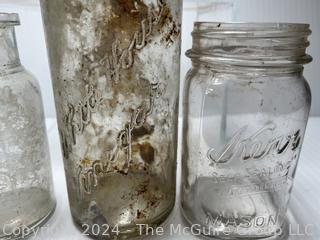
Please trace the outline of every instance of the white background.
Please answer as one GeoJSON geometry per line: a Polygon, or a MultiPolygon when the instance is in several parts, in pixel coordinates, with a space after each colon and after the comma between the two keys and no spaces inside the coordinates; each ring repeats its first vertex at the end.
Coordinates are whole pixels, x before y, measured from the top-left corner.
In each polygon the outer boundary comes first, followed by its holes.
{"type": "MultiPolygon", "coordinates": [[[[320,116],[320,65],[320,0],[231,0],[226,4],[213,5],[208,1],[203,0],[197,1],[185,1],[183,36],[183,54],[191,45],[190,32],[192,28],[192,22],[196,20],[217,21],[238,21],[301,22],[310,23],[314,32],[311,41],[312,45],[309,51],[314,58],[314,62],[306,67],[306,76],[311,86],[313,93],[313,108],[312,113],[320,116]]],[[[320,118],[312,118],[309,124],[297,174],[290,206],[289,217],[295,228],[300,225],[301,235],[306,224],[314,224],[315,228],[313,229],[315,233],[313,237],[301,236],[291,236],[289,240],[320,240],[319,204],[320,199],[319,191],[320,185],[319,178],[315,169],[319,169],[319,144],[320,118]]],[[[17,28],[17,35],[20,54],[23,65],[36,75],[41,85],[47,117],[55,117],[53,96],[44,40],[40,10],[37,0],[0,0],[0,11],[18,12],[21,18],[22,26],[17,28]]],[[[80,240],[85,239],[72,223],[68,202],[62,159],[56,122],[55,118],[47,120],[50,148],[58,207],[54,215],[47,224],[48,230],[44,229],[44,233],[36,236],[33,240],[80,240]]],[[[181,224],[181,217],[179,213],[177,203],[177,208],[173,213],[167,224],[181,224]]],[[[166,236],[147,239],[173,239],[194,240],[193,236],[166,236]]],[[[182,60],[182,79],[191,62],[183,55],[182,60]]],[[[297,230],[292,232],[297,235],[297,230]]],[[[180,172],[178,166],[178,177],[180,172]]]]}
{"type": "MultiPolygon", "coordinates": [[[[320,0],[224,0],[228,3],[223,5],[219,0],[184,0],[184,12],[182,54],[182,72],[181,77],[182,81],[181,88],[183,87],[183,80],[186,72],[190,65],[190,61],[184,56],[184,52],[191,46],[191,40],[190,35],[193,25],[193,21],[231,21],[244,22],[248,21],[255,22],[293,22],[310,23],[313,31],[311,39],[311,46],[307,51],[312,55],[314,59],[312,63],[306,66],[305,76],[310,84],[313,94],[312,115],[316,115],[320,116],[320,0]],[[219,2],[219,5],[212,4],[219,2]]],[[[23,65],[37,77],[40,83],[44,100],[45,110],[47,117],[55,117],[54,104],[46,51],[40,9],[38,0],[0,0],[0,12],[19,12],[22,25],[16,28],[20,55],[23,65]]]]}

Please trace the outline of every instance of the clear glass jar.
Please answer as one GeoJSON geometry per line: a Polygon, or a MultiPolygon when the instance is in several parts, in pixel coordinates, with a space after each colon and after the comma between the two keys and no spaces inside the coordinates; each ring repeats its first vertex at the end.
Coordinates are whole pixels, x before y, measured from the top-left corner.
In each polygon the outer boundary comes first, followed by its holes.
{"type": "Polygon", "coordinates": [[[42,0],[41,4],[46,32],[60,133],[64,157],[71,211],[76,224],[80,226],[84,232],[96,237],[110,234],[124,238],[141,234],[139,224],[147,224],[151,227],[156,226],[163,222],[170,213],[175,204],[177,138],[180,48],[180,34],[182,1],[148,0],[143,1],[125,0],[84,0],[62,1],[42,0]]]}
{"type": "Polygon", "coordinates": [[[311,32],[308,25],[300,24],[287,24],[207,23],[197,22],[194,27],[193,38],[193,48],[186,53],[193,61],[193,67],[189,72],[186,80],[184,102],[182,212],[190,224],[200,224],[195,228],[207,236],[222,239],[255,239],[259,238],[274,239],[286,238],[286,212],[310,109],[311,97],[309,86],[303,76],[303,64],[310,62],[312,58],[306,54],[306,48],[309,44],[307,39],[311,32]]]}
{"type": "Polygon", "coordinates": [[[43,224],[53,212],[55,207],[55,202],[53,190],[49,151],[40,89],[37,80],[31,75],[21,66],[15,39],[14,26],[19,25],[19,19],[17,14],[10,14],[0,13],[0,131],[0,239],[16,239],[24,237],[32,232],[31,229],[35,228],[43,224]]]}

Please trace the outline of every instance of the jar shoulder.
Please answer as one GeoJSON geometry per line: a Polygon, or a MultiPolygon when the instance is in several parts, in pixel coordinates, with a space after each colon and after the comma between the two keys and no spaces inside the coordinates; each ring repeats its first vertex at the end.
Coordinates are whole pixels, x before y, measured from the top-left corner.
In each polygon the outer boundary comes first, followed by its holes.
{"type": "Polygon", "coordinates": [[[261,88],[261,90],[273,92],[276,89],[286,91],[290,90],[292,92],[298,91],[303,92],[307,96],[311,95],[311,93],[309,85],[302,73],[275,74],[257,73],[238,73],[216,72],[212,70],[205,68],[191,68],[188,73],[186,77],[185,84],[187,88],[186,91],[191,91],[195,88],[200,87],[204,92],[207,86],[215,87],[220,86],[228,86],[228,88],[234,88],[240,91],[246,89],[249,91],[253,88],[261,88]]]}
{"type": "Polygon", "coordinates": [[[261,112],[273,114],[287,114],[298,111],[303,108],[305,112],[309,111],[311,103],[311,92],[307,81],[301,73],[281,74],[246,74],[226,73],[216,72],[205,69],[192,68],[188,73],[185,84],[184,103],[189,107],[193,109],[205,107],[209,108],[220,113],[217,109],[227,107],[229,113],[246,113],[261,112]]]}

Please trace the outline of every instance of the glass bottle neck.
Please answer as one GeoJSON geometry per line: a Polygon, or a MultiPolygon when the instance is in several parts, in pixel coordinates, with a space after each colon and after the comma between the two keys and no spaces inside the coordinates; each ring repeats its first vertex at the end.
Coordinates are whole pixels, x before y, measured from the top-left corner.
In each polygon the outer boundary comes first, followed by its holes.
{"type": "Polygon", "coordinates": [[[5,71],[10,69],[15,68],[20,66],[20,61],[15,35],[14,26],[10,26],[6,27],[0,28],[0,69],[1,71],[5,71]]]}

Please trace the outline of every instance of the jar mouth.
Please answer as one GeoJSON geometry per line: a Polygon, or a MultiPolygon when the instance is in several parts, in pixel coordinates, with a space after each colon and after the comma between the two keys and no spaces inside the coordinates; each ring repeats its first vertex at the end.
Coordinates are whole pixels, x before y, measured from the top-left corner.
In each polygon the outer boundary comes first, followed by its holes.
{"type": "Polygon", "coordinates": [[[20,21],[19,16],[17,13],[6,13],[0,12],[0,27],[11,26],[20,25],[20,21]]]}
{"type": "Polygon", "coordinates": [[[193,38],[193,48],[186,53],[189,58],[216,64],[225,64],[243,66],[262,66],[266,67],[271,66],[277,66],[284,67],[288,65],[301,65],[311,62],[312,58],[305,52],[309,45],[308,36],[311,34],[310,25],[301,23],[235,23],[213,22],[195,22],[192,34],[193,38]]]}
{"type": "Polygon", "coordinates": [[[194,29],[193,34],[199,33],[203,33],[207,32],[210,33],[211,31],[216,32],[221,32],[228,31],[229,33],[236,32],[242,33],[246,31],[249,32],[258,32],[262,31],[265,32],[269,31],[290,32],[305,32],[309,35],[311,33],[310,28],[310,24],[298,23],[283,23],[261,22],[262,23],[256,22],[200,22],[194,22],[194,29]]]}

